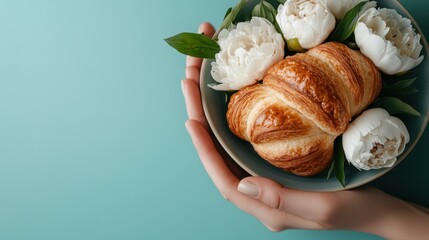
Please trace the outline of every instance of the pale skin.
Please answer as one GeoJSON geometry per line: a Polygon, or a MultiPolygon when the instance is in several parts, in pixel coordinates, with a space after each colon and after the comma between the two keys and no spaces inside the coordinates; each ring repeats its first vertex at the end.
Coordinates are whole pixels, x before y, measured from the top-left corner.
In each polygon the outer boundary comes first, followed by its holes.
{"type": "MultiPolygon", "coordinates": [[[[202,163],[213,182],[223,197],[231,202],[239,208],[255,217],[271,231],[280,231],[288,229],[332,229],[351,230],[375,234],[388,239],[429,239],[429,209],[402,200],[389,195],[373,187],[363,187],[351,190],[325,193],[300,191],[286,188],[270,179],[259,177],[252,177],[247,174],[230,159],[212,136],[204,115],[199,88],[199,77],[202,60],[188,56],[186,66],[186,79],[182,81],[182,86],[189,120],[186,121],[186,127],[191,137],[202,163]]],[[[202,23],[199,32],[209,36],[213,36],[215,29],[208,23],[202,23]]]]}

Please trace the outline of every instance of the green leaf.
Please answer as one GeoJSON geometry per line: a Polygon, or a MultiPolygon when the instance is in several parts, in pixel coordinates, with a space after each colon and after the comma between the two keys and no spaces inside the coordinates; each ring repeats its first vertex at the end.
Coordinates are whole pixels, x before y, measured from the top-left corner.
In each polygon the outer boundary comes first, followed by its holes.
{"type": "Polygon", "coordinates": [[[255,17],[259,17],[264,18],[271,22],[275,27],[276,31],[283,36],[282,30],[281,29],[276,20],[277,10],[268,2],[264,0],[255,6],[252,12],[252,16],[255,17]]]}
{"type": "Polygon", "coordinates": [[[346,185],[344,167],[345,160],[345,156],[342,144],[342,139],[343,138],[339,137],[335,140],[334,151],[334,170],[333,170],[337,179],[341,184],[344,188],[346,185]]]}
{"type": "Polygon", "coordinates": [[[414,82],[415,82],[416,78],[410,78],[412,79],[407,79],[398,81],[391,85],[384,87],[381,94],[383,96],[392,96],[390,97],[397,96],[405,96],[417,93],[419,92],[419,90],[411,86],[414,82]]]}
{"type": "Polygon", "coordinates": [[[279,4],[283,4],[287,1],[285,0],[277,0],[277,2],[281,3],[279,4]]]}
{"type": "Polygon", "coordinates": [[[226,17],[231,13],[232,9],[231,6],[229,9],[228,7],[227,13],[226,11],[225,15],[223,19],[225,20],[226,17]]]}
{"type": "Polygon", "coordinates": [[[409,115],[415,117],[421,117],[421,114],[408,104],[397,98],[393,97],[381,97],[379,100],[379,106],[389,112],[389,114],[393,115],[398,114],[404,114],[409,115]]]}
{"type": "Polygon", "coordinates": [[[166,39],[165,40],[167,43],[181,53],[187,55],[200,58],[214,59],[216,53],[220,52],[220,47],[217,42],[202,34],[192,33],[182,33],[166,39]]]}
{"type": "Polygon", "coordinates": [[[346,182],[344,168],[345,160],[345,156],[342,144],[342,139],[343,138],[339,137],[335,140],[334,148],[334,152],[333,161],[331,165],[327,175],[327,179],[331,178],[332,173],[334,173],[337,179],[344,188],[346,186],[346,182]]]}
{"type": "Polygon", "coordinates": [[[416,79],[417,78],[413,78],[409,79],[401,80],[389,86],[388,86],[384,89],[384,93],[386,94],[390,94],[394,93],[399,90],[401,90],[408,87],[412,85],[412,84],[416,79]]]}
{"type": "Polygon", "coordinates": [[[242,9],[246,2],[246,0],[240,0],[240,1],[237,5],[232,8],[224,19],[224,20],[218,30],[213,37],[213,39],[217,39],[219,32],[224,29],[229,27],[235,19],[237,16],[240,10],[242,9]]]}
{"type": "Polygon", "coordinates": [[[277,12],[275,8],[268,2],[264,0],[255,6],[252,12],[252,16],[257,17],[265,18],[266,19],[272,23],[275,24],[276,22],[276,18],[277,12]]]}
{"type": "Polygon", "coordinates": [[[359,17],[359,14],[364,6],[369,2],[367,1],[363,1],[358,4],[348,11],[346,13],[342,20],[339,23],[332,35],[332,40],[335,41],[342,42],[348,39],[354,31],[357,21],[359,17]]]}
{"type": "Polygon", "coordinates": [[[331,165],[327,174],[327,178],[328,180],[331,176],[334,169],[335,163],[335,161],[332,161],[331,165]]]}
{"type": "Polygon", "coordinates": [[[391,96],[406,96],[418,93],[419,92],[420,92],[419,90],[415,88],[410,86],[411,87],[407,87],[402,89],[397,90],[391,94],[393,95],[391,96]]]}
{"type": "Polygon", "coordinates": [[[384,86],[380,95],[383,96],[388,96],[392,97],[401,96],[405,96],[417,93],[419,92],[419,90],[411,86],[415,81],[418,78],[412,78],[410,79],[406,79],[395,82],[395,83],[388,86],[384,86]]]}

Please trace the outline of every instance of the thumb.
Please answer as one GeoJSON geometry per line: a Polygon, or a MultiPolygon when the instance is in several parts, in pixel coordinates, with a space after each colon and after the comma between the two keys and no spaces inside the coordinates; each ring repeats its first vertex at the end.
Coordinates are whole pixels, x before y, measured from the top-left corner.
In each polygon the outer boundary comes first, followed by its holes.
{"type": "Polygon", "coordinates": [[[242,179],[239,183],[237,190],[242,193],[253,198],[257,199],[262,202],[266,205],[270,207],[275,209],[284,210],[284,197],[286,193],[287,189],[278,183],[272,180],[266,178],[258,177],[249,177],[242,179]]]}
{"type": "Polygon", "coordinates": [[[317,222],[316,219],[312,220],[320,207],[319,203],[320,195],[316,193],[302,191],[286,188],[274,181],[266,178],[258,177],[248,177],[241,180],[238,185],[237,190],[242,193],[259,201],[270,208],[280,211],[273,211],[276,213],[282,213],[279,215],[273,215],[273,212],[267,212],[271,215],[267,219],[278,221],[285,226],[293,228],[312,229],[322,229],[326,227],[317,222]],[[274,216],[282,216],[280,220],[274,216]]]}
{"type": "Polygon", "coordinates": [[[335,193],[308,192],[286,188],[274,181],[266,178],[258,177],[247,177],[240,181],[237,190],[242,193],[259,201],[272,208],[293,214],[293,215],[302,217],[308,219],[313,219],[316,215],[325,216],[332,215],[340,204],[339,196],[335,193]]]}

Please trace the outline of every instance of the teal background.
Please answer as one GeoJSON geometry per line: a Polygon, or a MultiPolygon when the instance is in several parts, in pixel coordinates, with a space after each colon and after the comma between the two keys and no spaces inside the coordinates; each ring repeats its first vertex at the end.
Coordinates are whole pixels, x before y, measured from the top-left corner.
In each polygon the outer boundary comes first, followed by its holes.
{"type": "MultiPolygon", "coordinates": [[[[290,230],[279,233],[272,233],[256,220],[223,199],[206,174],[195,152],[184,125],[187,118],[180,83],[184,76],[185,58],[166,45],[162,39],[183,31],[196,31],[200,22],[209,21],[218,26],[226,9],[237,2],[228,0],[208,1],[186,0],[180,1],[94,0],[58,1],[37,0],[0,1],[0,239],[10,240],[29,239],[288,239],[381,239],[372,235],[343,231],[314,231],[290,230]]],[[[374,183],[390,193],[405,199],[429,206],[427,173],[429,164],[424,158],[429,139],[429,134],[427,129],[419,144],[404,162],[374,183]]],[[[411,12],[425,34],[429,37],[429,22],[425,21],[429,3],[424,1],[402,0],[403,5],[411,12]]]]}

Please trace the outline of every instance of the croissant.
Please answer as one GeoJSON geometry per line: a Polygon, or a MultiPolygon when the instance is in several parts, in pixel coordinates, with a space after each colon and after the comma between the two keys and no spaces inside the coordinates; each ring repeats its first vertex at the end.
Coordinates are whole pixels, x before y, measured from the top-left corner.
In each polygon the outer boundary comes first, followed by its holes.
{"type": "Polygon", "coordinates": [[[229,127],[236,136],[251,143],[256,152],[265,160],[277,167],[300,176],[311,176],[322,172],[332,161],[335,138],[343,133],[353,117],[362,111],[375,100],[381,90],[382,85],[380,72],[373,63],[359,52],[351,49],[343,44],[334,42],[329,42],[311,49],[305,53],[301,53],[289,56],[270,67],[261,84],[256,84],[243,88],[232,95],[228,104],[228,109],[226,115],[229,127]]]}

